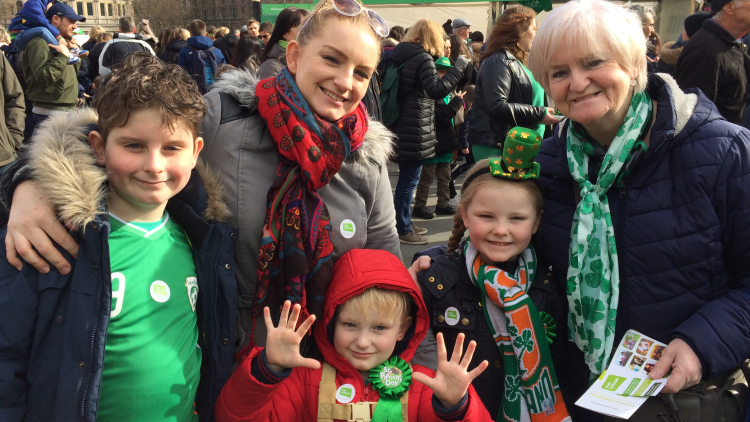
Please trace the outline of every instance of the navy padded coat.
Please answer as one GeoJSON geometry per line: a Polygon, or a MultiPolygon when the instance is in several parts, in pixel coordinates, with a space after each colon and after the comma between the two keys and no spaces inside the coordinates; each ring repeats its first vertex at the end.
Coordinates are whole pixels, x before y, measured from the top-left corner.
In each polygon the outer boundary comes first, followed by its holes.
{"type": "MultiPolygon", "coordinates": [[[[634,329],[665,343],[677,337],[686,341],[700,358],[704,381],[730,370],[750,354],[750,132],[725,120],[714,105],[698,90],[682,92],[671,77],[660,73],[649,81],[648,92],[657,103],[655,121],[650,132],[650,144],[644,159],[635,167],[622,190],[614,187],[607,192],[616,239],[620,271],[620,296],[616,330],[617,342],[627,329],[634,329]]],[[[576,201],[574,191],[576,187],[568,169],[565,148],[565,121],[558,126],[553,137],[544,141],[538,160],[541,165],[541,183],[545,204],[539,235],[544,248],[542,252],[555,268],[567,267],[572,222],[576,201]]],[[[569,358],[578,369],[570,380],[560,381],[578,383],[580,396],[589,385],[582,354],[570,342],[574,351],[569,358]]],[[[555,281],[565,286],[565,271],[555,281]]]]}

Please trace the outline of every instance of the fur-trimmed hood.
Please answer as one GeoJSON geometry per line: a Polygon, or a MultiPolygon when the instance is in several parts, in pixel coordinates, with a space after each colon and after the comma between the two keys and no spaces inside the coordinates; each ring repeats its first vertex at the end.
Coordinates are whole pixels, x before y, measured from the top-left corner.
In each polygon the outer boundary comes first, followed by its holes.
{"type": "MultiPolygon", "coordinates": [[[[107,190],[107,177],[106,170],[97,164],[88,142],[88,133],[98,120],[96,112],[90,108],[85,108],[72,112],[56,113],[37,127],[27,151],[33,178],[58,211],[60,218],[77,227],[84,227],[99,215],[104,213],[102,206],[106,198],[107,190]]],[[[207,206],[203,214],[206,219],[224,221],[230,214],[223,200],[223,191],[222,184],[214,174],[199,162],[197,167],[207,198],[207,206]]]]}
{"type": "Polygon", "coordinates": [[[659,52],[660,60],[664,61],[667,64],[674,66],[675,67],[680,54],[684,48],[681,44],[675,47],[676,42],[669,42],[664,44],[659,52]]]}
{"type": "MultiPolygon", "coordinates": [[[[363,144],[357,152],[348,158],[360,164],[384,166],[393,151],[393,144],[396,136],[381,123],[370,118],[366,135],[363,144]]],[[[211,91],[219,91],[228,94],[237,100],[241,106],[253,109],[257,108],[257,100],[255,94],[255,90],[259,80],[256,74],[249,70],[237,69],[222,73],[220,78],[211,86],[211,91]]]]}

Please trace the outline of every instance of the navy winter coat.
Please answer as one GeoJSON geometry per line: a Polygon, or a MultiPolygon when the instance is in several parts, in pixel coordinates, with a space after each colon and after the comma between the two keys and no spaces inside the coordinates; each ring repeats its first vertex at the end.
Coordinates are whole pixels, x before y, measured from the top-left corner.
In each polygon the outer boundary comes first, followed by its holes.
{"type": "MultiPolygon", "coordinates": [[[[67,164],[45,166],[36,143],[31,163],[41,188],[46,193],[55,188],[55,174],[60,174],[61,167],[77,168],[78,173],[65,180],[80,182],[56,187],[81,194],[56,203],[60,207],[71,206],[81,211],[75,216],[90,221],[78,232],[79,252],[76,259],[58,247],[74,269],[66,276],[54,269],[43,275],[26,263],[20,273],[0,254],[0,375],[0,421],[95,422],[102,376],[106,334],[110,315],[112,292],[108,240],[110,228],[106,212],[97,206],[103,197],[94,189],[102,180],[91,160],[89,148],[81,148],[77,136],[53,136],[50,143],[43,128],[35,140],[41,148],[69,158],[67,164]]],[[[185,231],[192,245],[199,287],[198,310],[199,345],[203,351],[200,381],[195,401],[201,422],[212,421],[215,400],[232,372],[236,326],[237,287],[233,267],[236,232],[211,217],[219,217],[226,208],[216,201],[221,195],[214,180],[206,173],[202,179],[195,169],[187,186],[167,203],[168,213],[185,231]]],[[[90,111],[51,117],[47,130],[63,126],[61,120],[72,120],[69,130],[96,123],[96,114],[90,111]]]]}
{"type": "MultiPolygon", "coordinates": [[[[725,120],[714,105],[699,90],[693,89],[683,93],[671,77],[660,73],[649,81],[648,92],[657,103],[655,120],[650,133],[650,144],[644,158],[633,170],[622,190],[614,187],[607,192],[616,239],[620,272],[620,295],[615,338],[620,339],[627,329],[634,329],[665,343],[679,337],[687,342],[700,359],[705,380],[713,378],[729,370],[750,355],[750,195],[750,132],[725,120]]],[[[539,234],[544,253],[555,268],[567,267],[572,222],[576,201],[574,190],[578,190],[570,174],[566,160],[564,130],[559,130],[566,122],[557,127],[553,137],[545,140],[538,158],[541,168],[540,179],[545,206],[539,234]]],[[[561,384],[575,384],[576,397],[565,397],[569,405],[588,388],[588,372],[581,353],[573,343],[569,343],[571,351],[569,358],[573,370],[570,379],[560,379],[561,384]]],[[[565,287],[565,272],[555,280],[565,287]]]]}

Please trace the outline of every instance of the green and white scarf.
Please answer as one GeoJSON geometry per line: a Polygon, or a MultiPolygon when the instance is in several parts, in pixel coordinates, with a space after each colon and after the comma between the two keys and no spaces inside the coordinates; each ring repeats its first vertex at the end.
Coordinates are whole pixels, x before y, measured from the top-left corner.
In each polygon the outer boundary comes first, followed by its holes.
{"type": "Polygon", "coordinates": [[[590,183],[588,172],[589,156],[593,154],[594,146],[590,141],[580,139],[582,135],[576,132],[572,122],[568,126],[566,147],[569,170],[581,189],[581,200],[576,209],[573,221],[570,248],[570,263],[567,273],[567,293],[569,306],[568,337],[585,353],[585,361],[593,374],[600,374],[608,364],[614,342],[615,327],[619,295],[619,268],[613,227],[606,192],[614,184],[620,171],[633,154],[634,147],[648,126],[652,113],[652,102],[646,91],[634,94],[624,121],[603,159],[595,184],[590,183]]]}
{"type": "Polygon", "coordinates": [[[464,246],[464,253],[468,273],[472,282],[482,293],[482,310],[493,337],[503,356],[505,372],[504,393],[498,421],[537,422],[568,422],[570,419],[559,388],[546,335],[546,329],[541,316],[527,293],[533,280],[536,269],[536,255],[531,244],[519,257],[519,266],[513,275],[486,263],[471,242],[467,240],[464,246]]]}

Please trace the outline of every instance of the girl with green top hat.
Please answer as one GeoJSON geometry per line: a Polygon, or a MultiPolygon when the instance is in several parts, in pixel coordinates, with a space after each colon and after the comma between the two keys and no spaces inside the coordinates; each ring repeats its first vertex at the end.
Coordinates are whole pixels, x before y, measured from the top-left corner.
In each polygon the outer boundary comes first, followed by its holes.
{"type": "Polygon", "coordinates": [[[552,356],[558,359],[564,342],[557,340],[557,324],[564,328],[567,314],[564,292],[550,285],[549,279],[553,270],[538,254],[531,241],[541,221],[543,202],[537,183],[541,166],[534,161],[541,148],[541,136],[534,130],[516,127],[511,129],[504,143],[503,156],[479,161],[464,180],[458,211],[454,217],[454,229],[447,248],[438,253],[425,251],[431,258],[430,268],[417,274],[434,333],[446,336],[449,345],[453,337],[463,335],[478,342],[477,359],[491,362],[488,369],[472,382],[484,404],[496,420],[537,421],[563,421],[570,420],[559,386],[552,356]]]}
{"type": "Polygon", "coordinates": [[[477,77],[475,97],[473,109],[475,114],[470,129],[469,137],[475,160],[502,155],[502,144],[510,128],[520,126],[532,129],[544,138],[545,125],[553,125],[559,121],[552,108],[546,107],[547,103],[544,91],[525,66],[537,29],[536,13],[530,8],[523,6],[515,6],[509,8],[500,16],[492,30],[486,50],[482,56],[483,61],[477,77]]]}

